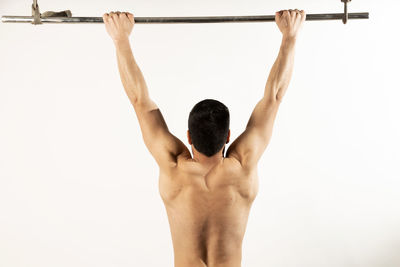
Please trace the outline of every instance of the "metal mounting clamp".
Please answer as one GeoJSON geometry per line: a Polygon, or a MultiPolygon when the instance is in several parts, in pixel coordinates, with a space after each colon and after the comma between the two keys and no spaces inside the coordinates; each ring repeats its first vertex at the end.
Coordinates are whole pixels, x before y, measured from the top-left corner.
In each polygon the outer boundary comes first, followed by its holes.
{"type": "Polygon", "coordinates": [[[39,7],[37,3],[37,0],[33,0],[32,9],[32,15],[33,19],[32,24],[36,25],[41,24],[42,24],[41,19],[41,15],[39,9],[39,7]]]}
{"type": "Polygon", "coordinates": [[[351,3],[351,0],[341,0],[344,4],[344,11],[343,18],[342,20],[344,24],[347,24],[349,18],[348,13],[348,9],[347,5],[350,1],[351,3]]]}
{"type": "Polygon", "coordinates": [[[40,13],[39,6],[37,3],[37,0],[33,0],[32,9],[32,18],[33,16],[32,24],[36,25],[41,24],[42,24],[42,18],[47,18],[56,17],[60,18],[64,17],[68,18],[72,17],[72,14],[70,10],[66,10],[58,12],[51,11],[47,11],[42,14],[40,13]]]}

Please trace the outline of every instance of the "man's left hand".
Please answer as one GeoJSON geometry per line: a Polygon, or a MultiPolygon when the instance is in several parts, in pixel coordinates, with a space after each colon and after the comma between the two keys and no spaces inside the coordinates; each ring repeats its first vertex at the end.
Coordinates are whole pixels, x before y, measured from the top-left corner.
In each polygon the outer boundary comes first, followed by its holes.
{"type": "Polygon", "coordinates": [[[118,42],[128,40],[131,33],[133,29],[135,23],[134,19],[134,15],[128,12],[112,12],[103,14],[103,20],[107,31],[109,35],[110,35],[114,42],[118,42]]]}

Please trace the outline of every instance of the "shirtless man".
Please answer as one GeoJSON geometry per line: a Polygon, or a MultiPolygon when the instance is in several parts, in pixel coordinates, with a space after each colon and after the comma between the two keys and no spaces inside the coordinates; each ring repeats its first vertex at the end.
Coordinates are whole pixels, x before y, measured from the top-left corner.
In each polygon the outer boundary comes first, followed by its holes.
{"type": "Polygon", "coordinates": [[[175,267],[234,267],[241,266],[242,250],[242,241],[244,236],[250,209],[258,191],[257,163],[265,150],[271,138],[274,121],[279,107],[291,79],[294,60],[296,38],[306,16],[304,11],[294,10],[276,12],[276,22],[283,36],[279,54],[267,81],[263,98],[256,104],[245,130],[229,147],[224,158],[225,146],[229,141],[230,134],[229,123],[229,112],[226,106],[219,101],[207,99],[195,105],[189,116],[188,142],[191,146],[193,157],[186,145],[170,132],[159,109],[149,96],[145,81],[132,53],[129,37],[134,25],[134,16],[129,13],[112,12],[103,16],[106,28],[115,45],[121,79],[127,95],[135,110],[146,146],[160,167],[159,188],[160,194],[165,205],[168,216],[173,244],[175,267]]]}

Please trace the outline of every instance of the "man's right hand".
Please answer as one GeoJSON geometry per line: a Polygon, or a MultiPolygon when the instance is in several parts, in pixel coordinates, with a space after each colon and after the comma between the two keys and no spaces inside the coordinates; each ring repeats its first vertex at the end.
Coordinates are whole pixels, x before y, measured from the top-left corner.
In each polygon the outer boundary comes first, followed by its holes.
{"type": "Polygon", "coordinates": [[[306,18],[306,13],[302,10],[294,9],[296,10],[282,10],[278,12],[276,12],[275,20],[278,26],[284,37],[292,38],[296,38],[306,18]]]}

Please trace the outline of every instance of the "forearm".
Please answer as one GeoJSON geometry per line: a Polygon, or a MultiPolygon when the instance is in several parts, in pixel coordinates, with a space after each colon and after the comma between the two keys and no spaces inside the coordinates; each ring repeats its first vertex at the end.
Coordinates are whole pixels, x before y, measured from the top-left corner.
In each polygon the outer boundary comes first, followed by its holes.
{"type": "Polygon", "coordinates": [[[295,38],[289,38],[283,37],[281,46],[279,54],[270,72],[266,85],[265,89],[264,98],[265,98],[279,102],[281,101],[289,85],[292,75],[294,62],[295,52],[295,46],[296,42],[295,38]]]}
{"type": "Polygon", "coordinates": [[[143,100],[149,98],[149,95],[146,83],[142,73],[139,67],[136,62],[128,39],[124,41],[115,42],[118,64],[121,80],[124,87],[126,93],[130,100],[132,104],[134,104],[143,100]]]}

